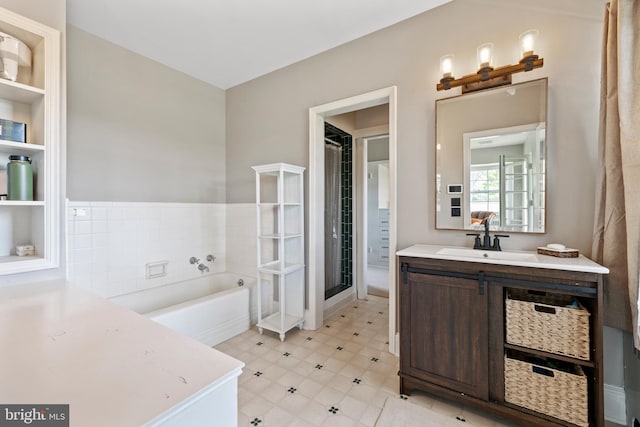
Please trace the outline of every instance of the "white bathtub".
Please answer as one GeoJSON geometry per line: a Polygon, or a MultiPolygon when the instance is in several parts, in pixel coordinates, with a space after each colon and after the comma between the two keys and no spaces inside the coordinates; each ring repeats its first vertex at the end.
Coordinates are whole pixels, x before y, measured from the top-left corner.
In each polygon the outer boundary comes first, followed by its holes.
{"type": "Polygon", "coordinates": [[[162,286],[111,298],[112,302],[142,314],[165,326],[210,346],[215,345],[247,330],[250,325],[250,301],[255,289],[255,278],[228,273],[219,273],[205,276],[195,279],[162,286]],[[238,284],[241,279],[243,283],[242,287],[238,284]]]}

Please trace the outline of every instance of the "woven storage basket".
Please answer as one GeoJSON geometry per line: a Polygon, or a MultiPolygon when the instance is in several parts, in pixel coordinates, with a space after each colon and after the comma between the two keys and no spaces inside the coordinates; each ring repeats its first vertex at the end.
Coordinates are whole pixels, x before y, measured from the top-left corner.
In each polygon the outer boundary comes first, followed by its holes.
{"type": "Polygon", "coordinates": [[[589,321],[590,313],[581,304],[577,307],[565,307],[571,304],[572,298],[558,295],[533,295],[521,290],[509,290],[506,301],[506,341],[512,344],[577,358],[584,360],[590,360],[589,321]]]}
{"type": "Polygon", "coordinates": [[[588,427],[588,402],[587,379],[579,366],[574,365],[575,373],[569,373],[512,358],[505,357],[505,401],[538,412],[581,426],[588,427]]]}

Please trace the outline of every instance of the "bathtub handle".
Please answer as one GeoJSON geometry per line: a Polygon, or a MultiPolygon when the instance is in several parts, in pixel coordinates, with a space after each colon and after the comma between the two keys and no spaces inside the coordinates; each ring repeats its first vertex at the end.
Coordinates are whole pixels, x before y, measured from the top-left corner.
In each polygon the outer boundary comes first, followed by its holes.
{"type": "Polygon", "coordinates": [[[216,257],[210,254],[208,255],[207,255],[206,259],[208,262],[212,262],[215,261],[216,257]]]}
{"type": "Polygon", "coordinates": [[[194,264],[196,264],[200,262],[200,260],[199,259],[195,257],[191,257],[189,260],[189,263],[193,265],[194,264]]]}

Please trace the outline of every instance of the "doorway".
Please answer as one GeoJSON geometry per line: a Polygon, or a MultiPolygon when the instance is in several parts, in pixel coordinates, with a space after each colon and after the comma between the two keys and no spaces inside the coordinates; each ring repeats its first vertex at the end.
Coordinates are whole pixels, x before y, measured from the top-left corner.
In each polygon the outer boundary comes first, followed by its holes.
{"type": "MultiPolygon", "coordinates": [[[[305,325],[310,329],[317,329],[323,325],[325,302],[324,298],[325,282],[324,201],[325,187],[324,177],[325,147],[324,132],[325,118],[381,105],[388,104],[389,166],[389,283],[394,285],[389,286],[389,351],[395,354],[397,348],[396,313],[395,264],[396,236],[396,142],[397,87],[390,87],[315,107],[309,109],[309,151],[310,155],[308,180],[309,184],[308,253],[308,308],[305,313],[305,325]]],[[[358,243],[354,242],[355,251],[359,250],[358,243]]]]}
{"type": "Polygon", "coordinates": [[[373,295],[389,298],[389,204],[389,134],[364,138],[366,158],[366,184],[365,197],[363,203],[363,214],[366,218],[366,230],[363,234],[365,251],[363,253],[366,274],[363,280],[364,289],[362,293],[366,295],[373,295]]]}

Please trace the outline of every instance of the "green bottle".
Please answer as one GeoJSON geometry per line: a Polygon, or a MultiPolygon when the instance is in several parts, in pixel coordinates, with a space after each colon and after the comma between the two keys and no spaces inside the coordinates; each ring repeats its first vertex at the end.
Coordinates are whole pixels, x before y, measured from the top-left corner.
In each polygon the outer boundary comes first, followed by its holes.
{"type": "Polygon", "coordinates": [[[33,172],[31,163],[31,159],[27,156],[17,155],[9,155],[9,162],[7,165],[7,178],[8,200],[33,201],[33,172]]]}

